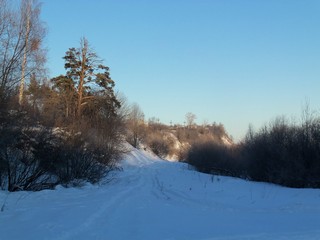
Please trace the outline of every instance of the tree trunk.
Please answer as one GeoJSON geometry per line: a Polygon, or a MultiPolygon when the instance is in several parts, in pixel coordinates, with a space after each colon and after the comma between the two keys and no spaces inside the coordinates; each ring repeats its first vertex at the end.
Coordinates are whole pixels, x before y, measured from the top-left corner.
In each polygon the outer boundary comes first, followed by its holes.
{"type": "Polygon", "coordinates": [[[21,106],[23,102],[23,98],[25,81],[25,70],[27,62],[27,54],[29,37],[30,29],[30,23],[31,7],[31,3],[29,2],[27,7],[26,20],[26,31],[25,44],[23,60],[22,65],[22,69],[20,85],[19,94],[19,102],[20,106],[21,106]]]}
{"type": "Polygon", "coordinates": [[[82,54],[80,61],[81,59],[81,70],[79,78],[78,95],[77,114],[77,118],[81,117],[82,106],[83,96],[83,91],[85,76],[86,67],[86,63],[87,59],[86,59],[88,44],[86,39],[83,39],[82,46],[82,50],[81,48],[82,54]]]}

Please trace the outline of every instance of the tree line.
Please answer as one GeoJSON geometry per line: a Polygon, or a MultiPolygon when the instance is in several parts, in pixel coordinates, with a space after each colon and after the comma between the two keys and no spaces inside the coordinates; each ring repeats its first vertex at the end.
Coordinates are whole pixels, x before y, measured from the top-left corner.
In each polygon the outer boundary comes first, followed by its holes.
{"type": "Polygon", "coordinates": [[[188,153],[186,161],[198,170],[206,173],[233,176],[255,181],[259,181],[268,182],[290,187],[305,188],[320,188],[320,117],[311,113],[307,106],[303,114],[302,121],[299,123],[289,121],[284,117],[280,117],[258,130],[249,127],[246,137],[239,143],[234,145],[228,146],[211,142],[207,142],[202,144],[194,144],[188,153]]]}
{"type": "Polygon", "coordinates": [[[196,115],[192,113],[186,113],[186,121],[184,125],[179,124],[169,125],[161,123],[159,119],[154,117],[147,120],[145,120],[143,112],[137,103],[135,103],[128,107],[126,122],[126,141],[136,148],[148,148],[159,157],[164,159],[183,160],[186,158],[187,154],[191,147],[193,145],[197,143],[210,142],[225,144],[227,140],[230,145],[232,141],[222,123],[211,123],[213,124],[206,123],[199,125],[195,123],[196,115]]]}

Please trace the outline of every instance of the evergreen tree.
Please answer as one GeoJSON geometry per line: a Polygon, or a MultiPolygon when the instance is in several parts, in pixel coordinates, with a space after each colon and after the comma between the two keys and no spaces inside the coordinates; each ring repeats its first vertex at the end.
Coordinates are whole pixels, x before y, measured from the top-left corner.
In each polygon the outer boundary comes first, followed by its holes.
{"type": "Polygon", "coordinates": [[[90,49],[87,39],[83,38],[81,40],[79,48],[69,48],[64,57],[65,63],[66,75],[52,79],[52,80],[57,88],[58,86],[60,93],[69,94],[68,104],[66,104],[66,115],[71,108],[69,104],[73,99],[74,95],[74,116],[78,118],[82,117],[86,113],[90,113],[99,111],[101,99],[102,97],[104,99],[105,109],[108,109],[109,114],[116,114],[116,110],[120,107],[120,102],[117,100],[113,89],[115,85],[114,81],[110,78],[109,67],[103,65],[102,61],[92,49],[90,49]]]}

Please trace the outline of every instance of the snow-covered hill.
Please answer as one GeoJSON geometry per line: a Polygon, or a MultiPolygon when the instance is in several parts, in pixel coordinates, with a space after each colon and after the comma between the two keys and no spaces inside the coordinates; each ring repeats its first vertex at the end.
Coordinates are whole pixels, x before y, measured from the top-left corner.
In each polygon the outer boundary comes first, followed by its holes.
{"type": "Polygon", "coordinates": [[[0,192],[0,206],[2,210],[0,214],[0,239],[151,239],[320,239],[320,189],[291,189],[269,184],[249,182],[235,178],[213,176],[199,173],[190,169],[186,164],[160,160],[149,153],[133,149],[121,163],[123,170],[114,173],[111,180],[100,185],[88,185],[81,188],[71,188],[67,189],[60,187],[53,191],[29,192],[18,192],[14,193],[0,192]]]}

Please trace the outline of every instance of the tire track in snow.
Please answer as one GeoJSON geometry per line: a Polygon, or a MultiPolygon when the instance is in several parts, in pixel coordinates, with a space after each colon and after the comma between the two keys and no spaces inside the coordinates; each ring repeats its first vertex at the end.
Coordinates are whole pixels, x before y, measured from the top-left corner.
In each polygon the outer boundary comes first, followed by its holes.
{"type": "MultiPolygon", "coordinates": [[[[122,203],[131,199],[145,184],[142,173],[141,175],[142,167],[140,166],[135,170],[129,170],[130,174],[126,176],[127,172],[123,172],[124,178],[111,187],[112,188],[122,189],[122,191],[108,191],[108,185],[106,185],[107,189],[100,194],[105,194],[107,199],[101,206],[84,221],[84,223],[78,226],[63,234],[56,239],[65,240],[72,239],[76,239],[88,230],[89,230],[92,225],[98,222],[102,217],[104,221],[108,221],[117,210],[118,206],[122,203]],[[115,186],[119,184],[121,186],[115,186]],[[117,195],[111,195],[115,193],[117,195]]],[[[102,196],[100,199],[104,199],[102,196]]]]}

